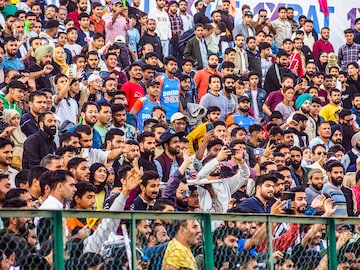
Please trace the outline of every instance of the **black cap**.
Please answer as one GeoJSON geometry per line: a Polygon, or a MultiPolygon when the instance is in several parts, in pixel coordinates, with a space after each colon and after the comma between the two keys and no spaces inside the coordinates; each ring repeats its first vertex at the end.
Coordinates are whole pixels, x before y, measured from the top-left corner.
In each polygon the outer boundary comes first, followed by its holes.
{"type": "Polygon", "coordinates": [[[245,16],[249,16],[253,17],[255,15],[250,11],[249,11],[245,13],[245,16]]]}
{"type": "Polygon", "coordinates": [[[244,95],[238,98],[238,102],[241,102],[246,100],[250,102],[250,100],[248,96],[244,95]]]}
{"type": "Polygon", "coordinates": [[[160,82],[159,82],[154,79],[153,79],[147,83],[147,87],[152,86],[156,84],[160,85],[160,82]]]}
{"type": "Polygon", "coordinates": [[[145,54],[145,59],[148,59],[155,56],[155,57],[159,57],[158,56],[155,52],[149,52],[145,54]]]}
{"type": "Polygon", "coordinates": [[[283,114],[282,116],[281,112],[277,111],[273,111],[270,117],[270,120],[275,119],[283,119],[283,114]]]}
{"type": "Polygon", "coordinates": [[[165,132],[161,134],[160,139],[161,140],[160,143],[161,145],[171,140],[171,138],[176,137],[182,138],[185,134],[184,132],[177,132],[171,128],[170,128],[165,131],[165,132]]]}
{"type": "Polygon", "coordinates": [[[192,78],[188,75],[184,73],[181,73],[178,77],[179,81],[183,81],[187,79],[188,79],[192,78]]]}

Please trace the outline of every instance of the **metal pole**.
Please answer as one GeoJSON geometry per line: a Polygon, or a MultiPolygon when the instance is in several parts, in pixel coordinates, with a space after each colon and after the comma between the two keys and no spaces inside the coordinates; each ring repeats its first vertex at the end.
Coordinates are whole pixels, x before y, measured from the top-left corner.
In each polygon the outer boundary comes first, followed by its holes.
{"type": "Polygon", "coordinates": [[[328,269],[331,270],[337,270],[337,260],[336,241],[336,234],[335,236],[336,228],[335,219],[333,218],[329,218],[327,224],[328,222],[328,238],[329,242],[328,251],[328,262],[329,266],[328,269]]]}
{"type": "Polygon", "coordinates": [[[132,263],[132,268],[133,270],[137,269],[137,265],[136,250],[136,220],[134,215],[132,212],[131,217],[131,246],[132,254],[131,259],[132,257],[131,265],[132,263]]]}
{"type": "Polygon", "coordinates": [[[214,269],[214,258],[212,242],[211,222],[211,214],[207,213],[203,215],[204,227],[204,241],[205,261],[206,269],[214,269]]]}
{"type": "Polygon", "coordinates": [[[266,232],[268,243],[267,241],[268,251],[268,256],[267,261],[270,266],[269,268],[270,270],[274,270],[273,256],[273,252],[272,231],[271,216],[269,215],[267,216],[266,227],[266,232]]]}
{"type": "Polygon", "coordinates": [[[64,270],[64,252],[63,233],[62,212],[63,211],[54,211],[54,253],[53,257],[55,261],[54,265],[56,270],[64,270]]]}

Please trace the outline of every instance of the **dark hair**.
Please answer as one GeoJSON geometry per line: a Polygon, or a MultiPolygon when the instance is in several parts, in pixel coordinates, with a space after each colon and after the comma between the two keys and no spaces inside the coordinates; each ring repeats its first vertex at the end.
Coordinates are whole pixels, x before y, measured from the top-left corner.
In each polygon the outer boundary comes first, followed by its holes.
{"type": "Polygon", "coordinates": [[[105,144],[107,141],[111,141],[115,138],[114,137],[118,135],[119,136],[124,136],[124,132],[122,130],[115,128],[110,129],[106,134],[105,137],[105,144]]]}
{"type": "Polygon", "coordinates": [[[27,86],[23,83],[21,81],[17,81],[14,80],[10,81],[6,87],[6,93],[9,93],[9,90],[12,89],[20,89],[24,91],[27,91],[27,86]]]}
{"type": "Polygon", "coordinates": [[[80,13],[78,16],[78,19],[79,21],[84,18],[90,18],[89,14],[86,13],[86,12],[82,12],[84,13],[80,13]]]}
{"type": "Polygon", "coordinates": [[[29,170],[25,170],[25,169],[20,171],[16,174],[15,179],[15,186],[19,188],[21,184],[26,184],[28,183],[27,178],[28,178],[29,170]]]}
{"type": "Polygon", "coordinates": [[[235,68],[235,64],[232,62],[228,61],[224,61],[222,64],[221,69],[230,68],[235,68]]]}
{"type": "Polygon", "coordinates": [[[59,143],[61,146],[63,142],[69,142],[71,139],[71,137],[78,137],[79,139],[79,135],[71,132],[67,132],[63,133],[62,135],[60,135],[59,139],[59,143]]]}
{"type": "Polygon", "coordinates": [[[116,112],[123,111],[127,111],[126,107],[124,105],[120,104],[113,104],[111,107],[112,114],[113,116],[116,112]]]}
{"type": "Polygon", "coordinates": [[[177,64],[177,59],[176,58],[172,56],[167,56],[169,57],[165,57],[164,60],[164,65],[168,65],[169,63],[169,62],[173,61],[171,62],[176,62],[177,64]]]}
{"type": "Polygon", "coordinates": [[[88,101],[84,103],[81,108],[81,112],[84,112],[85,113],[87,109],[88,106],[95,106],[99,112],[99,107],[95,102],[91,101],[88,101]]]}
{"type": "Polygon", "coordinates": [[[345,153],[345,149],[342,145],[338,144],[336,144],[330,147],[328,152],[330,153],[331,152],[335,153],[339,151],[343,151],[341,152],[345,153]]]}
{"type": "Polygon", "coordinates": [[[54,113],[50,111],[46,111],[46,112],[42,113],[38,116],[38,120],[39,124],[40,122],[44,122],[46,116],[49,115],[54,115],[54,113]]]}
{"type": "Polygon", "coordinates": [[[232,140],[230,144],[231,149],[232,148],[239,144],[244,144],[245,146],[246,142],[244,140],[236,139],[237,140],[232,140]]]}
{"type": "Polygon", "coordinates": [[[145,171],[143,176],[142,177],[142,181],[141,185],[144,185],[142,186],[146,187],[149,181],[154,179],[158,179],[160,178],[158,173],[155,171],[149,170],[151,171],[145,171]]]}
{"type": "Polygon", "coordinates": [[[153,207],[153,210],[156,211],[163,211],[167,205],[169,205],[175,207],[175,203],[173,199],[171,198],[158,198],[160,199],[156,199],[156,201],[153,207]]]}
{"type": "Polygon", "coordinates": [[[250,134],[256,131],[258,132],[259,131],[263,131],[263,127],[262,126],[257,124],[254,124],[249,127],[249,132],[250,134]]]}
{"type": "Polygon", "coordinates": [[[4,148],[5,146],[10,145],[13,147],[14,147],[14,143],[10,140],[6,138],[1,138],[0,136],[0,149],[4,148]]]}
{"type": "Polygon", "coordinates": [[[46,167],[51,164],[52,164],[53,160],[60,160],[61,158],[60,156],[52,154],[48,154],[46,155],[42,158],[40,162],[40,166],[46,167]]]}
{"type": "Polygon", "coordinates": [[[156,135],[152,132],[146,131],[141,133],[140,133],[137,138],[139,143],[144,142],[146,138],[150,137],[154,138],[155,136],[156,135]]]}
{"type": "MultiPolygon", "coordinates": [[[[13,198],[9,200],[5,200],[3,204],[2,208],[17,208],[26,207],[27,205],[26,201],[18,198],[13,198]]],[[[8,228],[10,224],[10,218],[8,217],[1,217],[1,218],[3,222],[4,228],[8,228]]]]}
{"type": "Polygon", "coordinates": [[[216,74],[212,74],[209,76],[208,83],[210,84],[213,78],[218,78],[220,81],[221,83],[222,80],[220,75],[216,74]]]}
{"type": "Polygon", "coordinates": [[[78,137],[81,138],[81,134],[83,133],[87,135],[91,135],[92,133],[92,131],[90,127],[86,125],[80,125],[75,128],[74,133],[77,134],[78,137]]]}
{"type": "Polygon", "coordinates": [[[265,161],[261,163],[259,168],[261,173],[261,171],[266,171],[267,166],[272,165],[277,165],[272,161],[265,161]]]}
{"type": "Polygon", "coordinates": [[[341,162],[337,160],[331,160],[327,162],[326,162],[324,166],[324,168],[327,172],[331,172],[333,169],[333,168],[340,167],[344,170],[344,168],[341,162]]]}
{"type": "Polygon", "coordinates": [[[243,132],[247,133],[246,129],[243,127],[238,127],[240,126],[236,127],[232,130],[230,135],[232,136],[230,137],[235,137],[237,133],[237,132],[241,131],[245,131],[243,132]]]}
{"type": "Polygon", "coordinates": [[[218,126],[226,126],[225,122],[221,121],[222,120],[218,120],[213,123],[213,127],[216,128],[218,126]]]}
{"type": "Polygon", "coordinates": [[[301,153],[302,156],[303,152],[300,147],[296,146],[292,146],[290,149],[290,151],[297,151],[301,153]]]}
{"type": "Polygon", "coordinates": [[[51,171],[49,177],[49,185],[51,190],[55,189],[59,183],[65,183],[66,181],[66,176],[73,177],[73,174],[70,172],[66,170],[57,170],[55,171],[51,171]]]}
{"type": "Polygon", "coordinates": [[[40,180],[40,176],[49,170],[42,166],[34,166],[30,168],[27,178],[27,180],[29,187],[31,187],[33,183],[33,180],[36,179],[40,180]]]}
{"type": "Polygon", "coordinates": [[[291,188],[290,189],[289,191],[294,193],[305,192],[305,187],[303,186],[299,186],[291,188]]]}
{"type": "Polygon", "coordinates": [[[313,146],[312,146],[311,150],[313,154],[315,154],[315,150],[319,147],[323,147],[326,151],[326,148],[324,144],[320,143],[317,144],[313,146]]]}
{"type": "Polygon", "coordinates": [[[219,107],[215,106],[210,106],[207,111],[207,115],[208,115],[213,112],[220,112],[221,110],[219,107]]]}
{"type": "Polygon", "coordinates": [[[267,181],[273,181],[271,182],[276,183],[277,181],[277,179],[273,174],[269,173],[270,174],[266,174],[258,176],[255,181],[255,187],[260,186],[266,182],[267,181]]]}
{"type": "Polygon", "coordinates": [[[22,199],[19,197],[23,194],[24,194],[28,192],[28,190],[21,188],[13,188],[11,189],[6,193],[5,200],[6,201],[13,199],[22,199]]]}
{"type": "MultiPolygon", "coordinates": [[[[85,194],[87,192],[96,192],[96,188],[92,183],[84,181],[83,181],[76,183],[76,188],[77,190],[74,194],[74,199],[75,197],[76,196],[81,199],[85,194]]],[[[75,202],[75,199],[74,200],[75,202]]]]}
{"type": "Polygon", "coordinates": [[[70,159],[67,165],[67,169],[69,170],[72,169],[76,169],[79,165],[80,164],[83,162],[87,162],[88,161],[84,158],[79,157],[75,157],[71,159],[70,159]]]}

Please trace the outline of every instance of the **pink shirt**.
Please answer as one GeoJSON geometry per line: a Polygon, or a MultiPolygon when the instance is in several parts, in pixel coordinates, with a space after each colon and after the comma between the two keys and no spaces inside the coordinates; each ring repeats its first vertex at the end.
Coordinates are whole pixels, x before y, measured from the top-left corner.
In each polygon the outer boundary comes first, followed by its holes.
{"type": "Polygon", "coordinates": [[[114,42],[116,37],[120,35],[126,37],[127,30],[129,30],[129,26],[125,18],[119,15],[113,24],[112,23],[113,15],[115,15],[111,12],[104,15],[102,18],[105,22],[105,24],[106,42],[111,41],[109,42],[114,42]]]}
{"type": "Polygon", "coordinates": [[[354,186],[353,185],[352,190],[353,192],[355,197],[357,209],[359,210],[360,208],[360,187],[354,186]]]}

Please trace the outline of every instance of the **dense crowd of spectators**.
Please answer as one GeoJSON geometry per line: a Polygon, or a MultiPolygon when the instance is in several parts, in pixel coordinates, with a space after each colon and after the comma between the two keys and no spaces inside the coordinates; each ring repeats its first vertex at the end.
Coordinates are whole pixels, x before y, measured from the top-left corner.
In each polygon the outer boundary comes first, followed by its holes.
{"type": "MultiPolygon", "coordinates": [[[[295,20],[292,7],[279,7],[275,21],[263,8],[255,15],[247,4],[235,11],[243,15],[239,22],[230,14],[231,0],[224,0],[216,7],[208,0],[195,2],[196,13],[190,15],[187,0],[173,1],[157,0],[148,15],[140,9],[141,1],[104,0],[0,1],[0,207],[51,210],[74,209],[83,210],[140,211],[281,214],[312,216],[352,217],[359,215],[360,205],[360,88],[359,68],[360,42],[360,18],[355,20],[355,27],[344,30],[344,44],[336,52],[330,41],[330,29],[324,26],[318,34],[313,28],[313,22],[302,15],[295,20]]],[[[273,258],[269,256],[265,223],[243,221],[212,221],[213,245],[216,269],[268,269],[272,263],[277,270],[294,269],[327,269],[328,244],[325,225],[302,225],[284,222],[272,225],[273,258]]],[[[138,269],[206,269],[204,255],[201,222],[196,220],[159,220],[137,220],[135,227],[138,269]]],[[[129,269],[129,236],[133,228],[127,220],[89,218],[63,219],[66,269],[129,269]]],[[[51,269],[53,265],[53,222],[47,218],[2,217],[0,227],[0,270],[17,269],[51,269]]],[[[338,269],[360,269],[360,225],[339,224],[336,228],[338,269]]]]}

